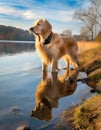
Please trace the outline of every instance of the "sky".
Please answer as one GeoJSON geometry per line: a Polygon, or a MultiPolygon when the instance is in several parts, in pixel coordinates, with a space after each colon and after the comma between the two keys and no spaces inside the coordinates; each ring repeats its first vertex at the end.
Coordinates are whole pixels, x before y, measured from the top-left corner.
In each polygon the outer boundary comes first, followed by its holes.
{"type": "Polygon", "coordinates": [[[82,8],[86,8],[88,6],[89,2],[89,0],[0,0],[0,24],[3,25],[12,26],[26,30],[28,30],[33,24],[35,20],[42,18],[46,19],[52,24],[53,32],[55,32],[62,33],[64,30],[69,29],[72,31],[72,34],[79,34],[80,32],[80,27],[83,26],[82,22],[78,20],[73,19],[74,14],[75,10],[82,8]]]}

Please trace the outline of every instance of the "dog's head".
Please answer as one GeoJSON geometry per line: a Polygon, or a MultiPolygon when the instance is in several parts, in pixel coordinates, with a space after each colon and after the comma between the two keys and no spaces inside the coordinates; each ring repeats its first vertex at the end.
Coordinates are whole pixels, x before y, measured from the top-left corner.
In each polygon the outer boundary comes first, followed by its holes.
{"type": "Polygon", "coordinates": [[[40,120],[43,120],[48,121],[52,118],[51,111],[52,110],[51,106],[49,102],[46,98],[43,98],[39,103],[38,102],[34,108],[34,110],[32,110],[31,115],[31,117],[34,117],[40,120]]]}
{"type": "Polygon", "coordinates": [[[52,27],[49,22],[45,19],[40,19],[36,21],[35,20],[33,27],[32,26],[29,30],[35,35],[40,35],[44,34],[48,32],[51,32],[52,28],[52,27]]]}

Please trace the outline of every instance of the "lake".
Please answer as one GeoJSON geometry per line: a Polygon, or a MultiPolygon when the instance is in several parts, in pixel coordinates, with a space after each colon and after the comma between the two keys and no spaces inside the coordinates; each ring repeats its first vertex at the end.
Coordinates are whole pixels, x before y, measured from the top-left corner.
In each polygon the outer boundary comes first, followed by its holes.
{"type": "MultiPolygon", "coordinates": [[[[58,73],[56,74],[52,74],[49,68],[48,73],[48,75],[44,73],[42,75],[41,66],[41,62],[35,50],[28,50],[23,52],[17,53],[3,53],[0,57],[0,130],[15,130],[20,126],[24,124],[29,125],[31,129],[32,130],[55,130],[60,129],[57,124],[61,124],[65,125],[61,118],[61,113],[66,109],[78,104],[82,103],[85,99],[90,97],[95,94],[90,93],[91,88],[84,83],[80,82],[78,82],[73,86],[68,85],[66,81],[64,81],[64,77],[66,76],[66,70],[62,70],[58,73]],[[30,116],[32,111],[36,104],[35,102],[37,98],[41,99],[41,96],[47,98],[48,102],[47,103],[46,99],[41,103],[45,103],[46,107],[45,105],[42,109],[39,116],[39,110],[37,109],[37,113],[32,117],[30,116]],[[44,111],[45,109],[49,110],[45,115],[44,111]],[[52,108],[50,110],[50,104],[52,104],[52,108]]],[[[61,68],[65,66],[64,65],[63,60],[59,62],[61,68]]],[[[66,125],[64,129],[65,129],[69,128],[66,125]]]]}

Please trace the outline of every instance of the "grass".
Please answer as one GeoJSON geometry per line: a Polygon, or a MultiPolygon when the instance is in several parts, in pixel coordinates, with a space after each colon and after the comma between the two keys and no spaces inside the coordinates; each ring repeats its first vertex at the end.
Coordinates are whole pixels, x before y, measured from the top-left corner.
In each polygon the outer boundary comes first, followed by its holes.
{"type": "Polygon", "coordinates": [[[98,42],[94,41],[96,42],[89,41],[91,42],[85,41],[80,41],[79,43],[78,41],[79,53],[80,53],[86,50],[87,50],[99,47],[101,44],[101,42],[98,42]]]}
{"type": "Polygon", "coordinates": [[[101,32],[98,32],[100,33],[96,36],[95,41],[101,42],[101,32]]]}
{"type": "Polygon", "coordinates": [[[93,129],[93,127],[91,123],[90,125],[91,115],[92,111],[90,107],[86,106],[84,106],[80,105],[80,106],[76,108],[74,116],[74,124],[75,128],[78,128],[83,130],[86,129],[86,130],[89,129],[93,129]]]}
{"type": "Polygon", "coordinates": [[[81,105],[80,105],[74,109],[73,108],[70,112],[69,110],[69,115],[72,115],[68,117],[68,122],[72,122],[72,126],[73,125],[75,129],[82,130],[101,130],[101,104],[100,100],[101,98],[101,94],[100,94],[96,96],[94,96],[91,98],[87,100],[81,105]],[[99,125],[98,123],[99,121],[99,125]]]}
{"type": "Polygon", "coordinates": [[[81,67],[86,69],[90,64],[95,63],[93,62],[98,60],[99,61],[101,57],[101,46],[98,47],[93,49],[87,50],[79,54],[79,58],[81,67]]]}
{"type": "Polygon", "coordinates": [[[101,68],[99,68],[89,74],[89,78],[91,78],[93,80],[91,81],[96,80],[101,80],[101,68]]]}

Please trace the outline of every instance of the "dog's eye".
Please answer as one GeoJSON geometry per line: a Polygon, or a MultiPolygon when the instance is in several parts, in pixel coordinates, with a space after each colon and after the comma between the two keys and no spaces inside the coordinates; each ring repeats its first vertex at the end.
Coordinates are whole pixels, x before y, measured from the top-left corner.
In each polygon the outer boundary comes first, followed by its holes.
{"type": "Polygon", "coordinates": [[[40,23],[36,24],[39,25],[40,25],[40,23]]]}

